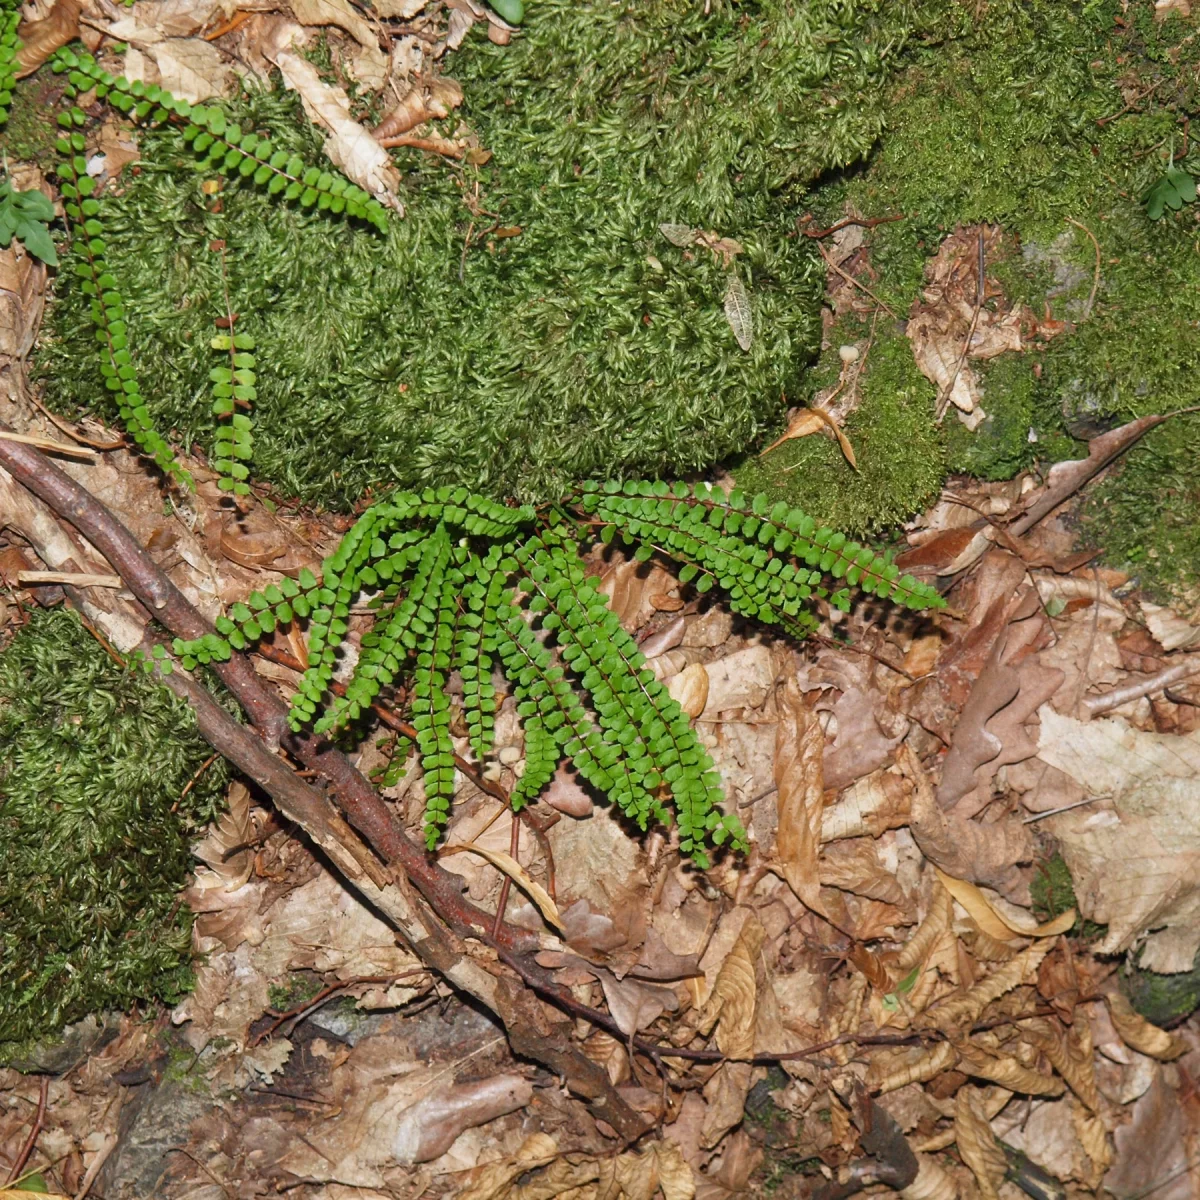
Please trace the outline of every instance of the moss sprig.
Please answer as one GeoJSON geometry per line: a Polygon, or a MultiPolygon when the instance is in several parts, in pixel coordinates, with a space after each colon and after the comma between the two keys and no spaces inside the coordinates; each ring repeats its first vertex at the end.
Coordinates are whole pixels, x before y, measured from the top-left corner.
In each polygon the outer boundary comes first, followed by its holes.
{"type": "Polygon", "coordinates": [[[329,733],[361,718],[382,690],[404,677],[426,787],[425,837],[432,849],[446,823],[455,791],[450,675],[458,671],[470,750],[481,765],[492,749],[496,696],[492,673],[497,666],[510,685],[525,732],[525,769],[511,795],[515,808],[533,802],[565,759],[640,828],[677,823],[682,851],[705,864],[707,846],[746,845],[737,816],[723,813],[721,779],[684,711],[659,681],[582,564],[585,545],[621,539],[642,559],[655,555],[682,565],[680,578],[701,593],[717,587],[737,612],[800,635],[815,623],[814,601],[847,608],[852,587],[916,611],[944,604],[935,589],[902,574],[888,559],[784,505],[716,488],[644,481],[586,486],[558,506],[510,508],[457,487],[398,493],[366,510],[323,565],[321,579],[308,571],[253,594],[217,622],[217,634],[174,646],[185,668],[226,657],[288,621],[307,620],[309,663],[291,704],[291,725],[329,733]],[[330,696],[330,687],[348,631],[351,607],[372,593],[376,616],[342,696],[330,696]]]}

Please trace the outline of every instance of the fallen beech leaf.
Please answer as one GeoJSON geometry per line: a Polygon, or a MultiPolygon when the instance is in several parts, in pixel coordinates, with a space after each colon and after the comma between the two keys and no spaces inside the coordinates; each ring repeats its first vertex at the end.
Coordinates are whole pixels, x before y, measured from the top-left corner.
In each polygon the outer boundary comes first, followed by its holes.
{"type": "Polygon", "coordinates": [[[913,1182],[899,1193],[903,1200],[960,1200],[960,1190],[956,1182],[936,1159],[923,1154],[917,1154],[918,1173],[913,1182]]]}
{"type": "Polygon", "coordinates": [[[221,531],[221,552],[232,561],[247,568],[267,567],[284,554],[287,548],[282,536],[278,531],[242,532],[230,525],[221,531]]]}
{"type": "Polygon", "coordinates": [[[287,86],[300,94],[305,110],[311,120],[329,132],[323,148],[330,160],[344,171],[347,176],[381,202],[399,211],[401,207],[396,197],[399,175],[388,153],[365,128],[351,117],[349,100],[343,88],[326,85],[313,65],[290,51],[276,52],[275,60],[287,86]]]}
{"type": "Polygon", "coordinates": [[[581,786],[575,773],[566,762],[559,766],[541,798],[549,806],[567,815],[580,819],[589,816],[593,810],[594,803],[590,794],[581,786]]]}
{"type": "Polygon", "coordinates": [[[761,452],[758,457],[762,457],[787,441],[802,438],[829,429],[834,435],[847,461],[853,468],[857,469],[856,459],[853,447],[838,421],[829,412],[818,406],[801,408],[790,421],[784,433],[761,452]]]}
{"type": "Polygon", "coordinates": [[[752,308],[746,286],[737,272],[732,272],[729,276],[724,302],[724,312],[738,344],[742,350],[748,352],[752,346],[754,333],[752,308]]]}
{"type": "Polygon", "coordinates": [[[717,1045],[722,1053],[732,1058],[748,1058],[753,1054],[757,991],[755,975],[756,959],[765,937],[763,927],[753,916],[745,921],[738,939],[720,969],[707,1004],[703,1025],[709,1029],[717,1021],[717,1045]]]}
{"type": "Polygon", "coordinates": [[[565,929],[555,902],[541,885],[534,881],[520,864],[507,853],[491,849],[475,842],[455,844],[447,849],[462,850],[480,855],[514,881],[532,899],[547,922],[565,934],[565,929]]]}
{"type": "Polygon", "coordinates": [[[1200,627],[1185,621],[1167,607],[1155,605],[1143,599],[1140,605],[1147,627],[1154,638],[1165,652],[1190,647],[1200,642],[1200,627]]]}
{"type": "Polygon", "coordinates": [[[1082,911],[1090,919],[1108,924],[1108,932],[1093,949],[1099,954],[1119,954],[1145,933],[1141,966],[1164,974],[1190,970],[1200,945],[1200,833],[1194,817],[1200,806],[1200,732],[1181,735],[1142,732],[1119,718],[1097,718],[1085,723],[1042,707],[1039,758],[1082,784],[1090,795],[1111,795],[1111,808],[1098,811],[1091,807],[1051,818],[1054,833],[1072,875],[1082,911]]]}
{"type": "Polygon", "coordinates": [[[955,1048],[950,1042],[939,1042],[931,1048],[916,1046],[887,1051],[871,1057],[864,1085],[871,1091],[882,1094],[898,1090],[912,1083],[923,1083],[953,1067],[959,1057],[955,1048]]]}
{"type": "Polygon", "coordinates": [[[982,932],[1001,941],[1010,940],[1013,936],[1047,938],[1069,931],[1076,921],[1076,912],[1073,907],[1053,920],[1039,925],[1030,914],[1027,922],[1017,920],[1015,912],[1010,911],[1003,916],[974,884],[948,876],[935,866],[934,870],[940,883],[968,913],[982,932]]]}
{"type": "Polygon", "coordinates": [[[193,104],[224,94],[235,77],[232,69],[213,44],[200,38],[170,39],[148,46],[147,52],[157,65],[162,87],[179,97],[193,104]]]}
{"type": "Polygon", "coordinates": [[[945,888],[935,881],[927,914],[907,943],[900,949],[897,959],[897,965],[900,970],[907,971],[923,963],[929,952],[944,932],[950,929],[953,913],[950,893],[945,888]]]}
{"type": "Polygon", "coordinates": [[[1014,1056],[994,1054],[970,1042],[958,1045],[959,1069],[967,1074],[994,1082],[1011,1091],[1029,1095],[1060,1096],[1065,1090],[1065,1084],[1054,1075],[1044,1074],[1023,1066],[1014,1056]]]}
{"type": "Polygon", "coordinates": [[[21,79],[32,74],[59,49],[80,36],[79,20],[82,10],[81,0],[55,0],[48,15],[39,21],[21,23],[17,32],[20,44],[14,59],[19,67],[16,78],[21,79]]]}
{"type": "Polygon", "coordinates": [[[696,718],[702,714],[707,704],[709,689],[709,679],[705,667],[699,663],[693,663],[667,681],[667,691],[689,717],[696,718]]]}
{"type": "Polygon", "coordinates": [[[977,1104],[976,1088],[964,1086],[956,1093],[954,1121],[955,1139],[960,1156],[975,1176],[983,1200],[998,1200],[998,1189],[1007,1174],[1008,1166],[1005,1155],[977,1104]]]}
{"type": "Polygon", "coordinates": [[[463,1131],[524,1107],[533,1098],[532,1084],[521,1076],[509,1074],[495,1076],[470,1083],[451,1086],[423,1097],[400,1114],[392,1144],[393,1154],[398,1161],[407,1165],[429,1161],[445,1153],[463,1131]]]}
{"type": "Polygon", "coordinates": [[[513,1158],[497,1163],[492,1163],[470,1170],[463,1188],[458,1194],[458,1200],[490,1200],[505,1193],[512,1181],[532,1170],[554,1161],[558,1153],[557,1143],[549,1135],[538,1132],[527,1138],[513,1158]]]}
{"type": "Polygon", "coordinates": [[[1175,1089],[1165,1081],[1162,1066],[1156,1066],[1152,1085],[1132,1106],[1131,1119],[1113,1131],[1116,1150],[1113,1166],[1104,1178],[1104,1190],[1118,1197],[1132,1197],[1145,1192],[1155,1200],[1191,1200],[1195,1194],[1193,1185],[1194,1163],[1189,1150],[1188,1124],[1185,1107],[1175,1089]]]}
{"type": "Polygon", "coordinates": [[[779,719],[776,731],[775,762],[774,771],[778,818],[776,841],[777,867],[798,898],[817,914],[825,914],[819,895],[819,834],[822,816],[824,735],[815,711],[804,700],[793,675],[778,695],[779,719]]]}
{"type": "Polygon", "coordinates": [[[992,1002],[1025,982],[1028,977],[1036,973],[1037,968],[1053,944],[1053,939],[1043,939],[1034,943],[1010,962],[1002,966],[964,992],[941,1001],[922,1016],[922,1024],[931,1024],[945,1033],[972,1025],[992,1002]]]}
{"type": "MultiPolygon", "coordinates": [[[[445,118],[454,109],[461,105],[463,98],[462,87],[455,80],[441,76],[433,76],[426,79],[415,80],[411,89],[385,117],[373,131],[373,136],[379,140],[404,134],[428,120],[445,118]]],[[[498,229],[494,235],[501,235],[498,229]]]]}
{"type": "Polygon", "coordinates": [[[1174,1059],[1186,1051],[1187,1045],[1182,1039],[1152,1024],[1133,1008],[1129,1001],[1122,993],[1113,991],[1105,994],[1105,998],[1113,1026],[1126,1044],[1141,1053],[1163,1061],[1174,1059]]]}
{"type": "Polygon", "coordinates": [[[846,838],[854,838],[866,835],[878,837],[888,830],[908,825],[910,814],[908,789],[902,777],[890,771],[878,770],[852,784],[842,791],[837,803],[822,810],[820,839],[823,844],[846,838]]]}
{"type": "Polygon", "coordinates": [[[1064,1079],[1081,1102],[1092,1112],[1098,1112],[1100,1103],[1093,1066],[1093,1049],[1090,1022],[1078,1020],[1065,1030],[1059,1023],[1040,1018],[1021,1023],[1021,1036],[1043,1053],[1059,1075],[1064,1079]]]}
{"type": "Polygon", "coordinates": [[[1097,1192],[1104,1174],[1113,1159],[1112,1146],[1103,1119],[1077,1103],[1073,1103],[1071,1109],[1074,1128],[1080,1143],[1091,1164],[1091,1173],[1081,1181],[1090,1191],[1097,1192]]]}
{"type": "MultiPolygon", "coordinates": [[[[193,855],[206,864],[216,884],[228,891],[236,890],[249,880],[254,868],[254,852],[250,844],[254,834],[254,826],[250,813],[250,792],[242,783],[235,781],[230,785],[227,797],[227,808],[213,823],[202,840],[193,847],[193,855]]],[[[195,886],[204,888],[199,872],[195,886]]]]}

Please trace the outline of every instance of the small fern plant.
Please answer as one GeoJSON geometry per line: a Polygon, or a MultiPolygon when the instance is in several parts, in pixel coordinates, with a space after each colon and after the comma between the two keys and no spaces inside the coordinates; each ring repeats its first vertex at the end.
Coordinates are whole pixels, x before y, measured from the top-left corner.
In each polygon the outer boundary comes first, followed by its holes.
{"type": "MultiPolygon", "coordinates": [[[[107,264],[102,207],[85,159],[87,115],[71,101],[88,91],[141,126],[178,122],[203,168],[262,187],[280,200],[366,222],[385,230],[388,212],[379,202],[341,176],[308,164],[275,146],[268,136],[239,128],[218,105],[191,105],[158,86],[111,75],[90,55],[65,47],[52,58],[53,70],[68,77],[63,94],[69,106],[58,115],[60,164],[58,171],[65,212],[80,259],[75,266],[81,290],[91,298],[92,316],[102,357],[100,369],[124,425],[139,450],[184,487],[193,488],[194,480],[156,429],[140,385],[133,351],[129,344],[125,307],[116,278],[107,264]]],[[[223,354],[229,364],[212,368],[214,413],[219,419],[212,455],[221,488],[237,496],[247,495],[253,421],[246,411],[255,395],[252,337],[231,331],[213,338],[213,349],[223,354]]],[[[0,0],[0,116],[6,113],[12,75],[17,13],[8,11],[14,0],[0,0]]]]}
{"type": "Polygon", "coordinates": [[[432,850],[447,821],[456,786],[449,677],[457,671],[470,752],[481,766],[492,753],[497,673],[506,680],[525,734],[525,768],[511,795],[515,809],[536,800],[564,759],[572,763],[583,780],[613,801],[640,828],[677,823],[682,851],[707,866],[706,846],[747,845],[736,815],[721,813],[721,780],[687,716],[656,677],[581,563],[587,545],[619,541],[643,561],[655,555],[679,565],[679,578],[700,593],[719,588],[733,611],[801,637],[815,626],[814,601],[848,609],[853,588],[916,610],[943,605],[935,589],[901,574],[892,562],[782,503],[708,487],[658,482],[588,484],[556,505],[512,508],[455,487],[395,494],[365,511],[324,564],[320,578],[307,571],[257,592],[217,621],[217,633],[173,645],[185,668],[228,657],[283,624],[307,622],[309,662],[290,707],[291,725],[329,733],[358,720],[382,691],[405,679],[426,796],[425,837],[432,850]],[[365,594],[376,613],[343,696],[331,695],[332,678],[347,634],[351,608],[365,594]]]}

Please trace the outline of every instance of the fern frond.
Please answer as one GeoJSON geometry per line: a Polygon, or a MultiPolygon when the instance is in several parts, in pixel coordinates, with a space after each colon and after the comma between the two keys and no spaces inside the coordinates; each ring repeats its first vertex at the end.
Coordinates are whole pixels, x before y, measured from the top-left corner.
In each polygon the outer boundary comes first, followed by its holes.
{"type": "Polygon", "coordinates": [[[467,560],[461,598],[461,607],[455,632],[454,667],[459,673],[463,687],[463,709],[471,749],[477,762],[482,763],[491,752],[494,740],[495,692],[491,676],[496,645],[494,604],[489,608],[489,582],[494,575],[502,552],[502,547],[492,547],[485,559],[472,555],[467,560]]]}
{"type": "Polygon", "coordinates": [[[413,720],[423,770],[426,805],[424,833],[428,847],[432,850],[448,820],[455,789],[454,749],[450,731],[451,721],[450,699],[445,690],[453,646],[453,630],[457,608],[457,590],[462,584],[462,573],[455,570],[442,575],[439,588],[432,589],[429,624],[418,652],[412,687],[414,714],[413,720]]]}
{"type": "Polygon", "coordinates": [[[12,95],[16,82],[17,65],[16,54],[21,45],[17,35],[20,19],[19,0],[0,0],[0,127],[7,123],[11,107],[12,95]]]}
{"type": "Polygon", "coordinates": [[[62,159],[57,170],[64,206],[76,246],[83,260],[75,266],[83,293],[91,298],[91,314],[101,352],[100,370],[128,434],[142,452],[185,487],[194,489],[191,474],[179,464],[172,449],[156,430],[143,396],[128,344],[125,305],[106,261],[107,248],[101,219],[101,203],[94,197],[95,181],[86,173],[85,140],[81,128],[87,119],[81,110],[73,106],[57,118],[62,132],[56,144],[62,159]]]}
{"type": "Polygon", "coordinates": [[[249,473],[248,462],[253,456],[252,420],[237,410],[239,406],[248,408],[257,397],[255,373],[254,340],[248,333],[218,334],[211,339],[211,347],[227,360],[229,365],[214,367],[210,373],[213,399],[212,411],[222,422],[216,431],[212,468],[221,474],[217,486],[236,495],[247,495],[250,490],[247,480],[249,473]]]}

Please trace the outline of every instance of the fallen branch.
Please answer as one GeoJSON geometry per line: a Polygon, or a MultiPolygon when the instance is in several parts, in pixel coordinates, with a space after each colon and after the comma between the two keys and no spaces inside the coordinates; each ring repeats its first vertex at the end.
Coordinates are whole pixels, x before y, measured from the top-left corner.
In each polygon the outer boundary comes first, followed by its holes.
{"type": "MultiPolygon", "coordinates": [[[[493,916],[474,907],[461,894],[459,881],[415,848],[376,793],[339,751],[319,745],[314,738],[287,734],[284,704],[269,693],[246,658],[236,654],[215,669],[261,733],[239,724],[196,681],[180,670],[161,677],[163,683],[193,705],[200,731],[209,743],[269,793],[282,814],[295,821],[326,854],[342,876],[394,926],[428,967],[496,1013],[505,1026],[514,1051],[544,1064],[587,1100],[626,1143],[645,1132],[647,1122],[619,1095],[604,1070],[570,1041],[570,1026],[550,1022],[534,994],[489,960],[480,962],[440,922],[507,953],[538,948],[537,936],[503,923],[492,937],[493,916]],[[372,849],[401,870],[389,872],[356,836],[324,794],[296,776],[269,747],[277,744],[326,777],[346,812],[372,849]],[[429,903],[429,913],[406,885],[410,877],[429,903]]],[[[0,509],[11,526],[23,511],[25,531],[40,552],[45,541],[55,545],[43,555],[58,569],[78,571],[75,555],[83,557],[48,514],[33,510],[33,500],[14,485],[14,480],[72,526],[109,560],[141,603],[176,637],[197,637],[210,630],[207,623],[149,557],[119,520],[83,488],[32,447],[0,439],[0,464],[12,474],[0,480],[8,494],[0,509]]],[[[151,656],[154,644],[137,615],[99,607],[80,588],[67,593],[124,651],[138,647],[151,656]]]]}
{"type": "Polygon", "coordinates": [[[1128,683],[1102,694],[1084,698],[1081,705],[1089,716],[1096,716],[1108,712],[1129,702],[1167,688],[1172,684],[1200,673],[1200,656],[1194,656],[1184,661],[1178,662],[1146,678],[1128,683]]]}

